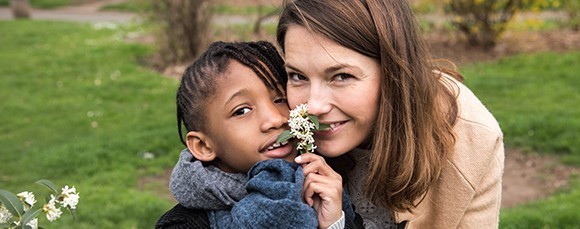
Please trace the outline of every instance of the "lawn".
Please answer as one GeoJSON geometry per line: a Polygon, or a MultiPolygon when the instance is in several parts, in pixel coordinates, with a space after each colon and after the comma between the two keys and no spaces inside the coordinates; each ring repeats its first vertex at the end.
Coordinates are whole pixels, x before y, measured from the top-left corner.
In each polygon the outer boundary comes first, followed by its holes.
{"type": "Polygon", "coordinates": [[[50,179],[59,186],[74,185],[80,193],[81,199],[78,208],[78,220],[69,225],[70,216],[64,215],[60,221],[50,224],[50,228],[93,228],[96,224],[100,228],[150,228],[161,214],[172,206],[172,202],[159,196],[156,191],[167,188],[166,184],[158,183],[139,185],[139,178],[163,174],[164,170],[172,166],[181,148],[175,128],[174,98],[177,82],[173,79],[165,78],[138,64],[140,59],[151,52],[151,48],[137,44],[127,44],[123,40],[128,33],[134,33],[138,28],[122,27],[114,28],[59,22],[23,21],[0,21],[0,31],[4,31],[0,37],[0,111],[0,188],[15,192],[30,190],[44,191],[43,187],[33,183],[40,178],[50,179]],[[153,160],[144,156],[154,154],[153,160]]]}
{"type": "MultiPolygon", "coordinates": [[[[160,75],[140,65],[142,59],[153,52],[152,47],[140,44],[128,43],[123,39],[142,30],[137,26],[97,26],[86,24],[27,20],[23,21],[0,21],[0,112],[0,188],[15,192],[27,190],[42,193],[45,189],[33,183],[39,179],[49,179],[58,185],[75,185],[81,197],[77,212],[79,217],[74,222],[66,212],[60,220],[49,224],[43,217],[40,224],[48,228],[151,228],[157,218],[174,204],[172,200],[161,194],[159,190],[167,190],[167,184],[160,181],[143,184],[144,177],[162,176],[175,162],[182,147],[176,133],[174,104],[177,81],[160,75]]],[[[511,57],[492,62],[460,66],[467,83],[497,117],[505,134],[506,146],[522,148],[532,152],[560,155],[564,162],[580,167],[580,136],[578,79],[580,51],[564,53],[549,53],[511,57]]],[[[545,200],[514,208],[502,210],[501,228],[559,228],[574,227],[578,220],[578,207],[580,203],[580,181],[576,181],[568,188],[545,200]]]]}
{"type": "MultiPolygon", "coordinates": [[[[497,118],[504,133],[506,147],[511,148],[517,147],[531,153],[559,155],[563,162],[580,167],[580,109],[579,75],[580,69],[580,51],[572,51],[565,53],[545,53],[537,55],[523,55],[505,58],[489,63],[479,63],[462,67],[462,72],[466,77],[466,82],[488,107],[497,118]]],[[[577,228],[580,217],[580,178],[574,177],[571,185],[546,199],[509,209],[502,209],[500,224],[501,228],[577,228]]]]}
{"type": "MultiPolygon", "coordinates": [[[[72,5],[70,4],[77,2],[74,0],[29,0],[30,4],[33,8],[50,9],[65,6],[72,5]]],[[[10,7],[10,0],[0,0],[0,7],[10,7]]]]}

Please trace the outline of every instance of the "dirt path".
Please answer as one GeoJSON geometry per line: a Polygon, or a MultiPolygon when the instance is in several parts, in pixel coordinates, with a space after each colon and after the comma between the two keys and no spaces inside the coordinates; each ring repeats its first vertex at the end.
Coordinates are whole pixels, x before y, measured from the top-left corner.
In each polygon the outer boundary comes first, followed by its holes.
{"type": "MultiPolygon", "coordinates": [[[[31,14],[31,19],[52,20],[72,21],[87,22],[106,22],[125,23],[134,20],[138,20],[137,15],[132,13],[105,11],[98,11],[102,6],[122,2],[126,0],[102,0],[98,1],[89,1],[85,4],[64,7],[50,10],[36,9],[32,9],[31,14]]],[[[10,8],[0,8],[0,20],[11,20],[13,17],[10,8]]]]}
{"type": "Polygon", "coordinates": [[[559,189],[567,186],[570,178],[575,175],[580,175],[580,168],[567,166],[561,164],[558,158],[551,156],[544,156],[525,154],[517,150],[508,150],[506,153],[505,168],[503,177],[502,198],[502,207],[511,207],[534,200],[545,198],[559,189]]]}

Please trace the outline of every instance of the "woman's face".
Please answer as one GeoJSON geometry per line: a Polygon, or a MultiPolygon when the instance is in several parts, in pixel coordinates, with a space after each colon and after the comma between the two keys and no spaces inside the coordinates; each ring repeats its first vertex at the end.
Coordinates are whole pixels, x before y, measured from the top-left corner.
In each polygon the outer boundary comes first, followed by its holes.
{"type": "Polygon", "coordinates": [[[310,32],[303,26],[292,25],[288,28],[284,43],[286,67],[289,78],[287,86],[288,100],[291,108],[303,103],[308,103],[309,113],[318,116],[320,122],[331,125],[331,130],[315,132],[315,143],[320,154],[329,157],[339,156],[358,146],[367,140],[373,129],[378,110],[378,106],[380,75],[380,66],[376,60],[340,45],[325,37],[310,32]]]}

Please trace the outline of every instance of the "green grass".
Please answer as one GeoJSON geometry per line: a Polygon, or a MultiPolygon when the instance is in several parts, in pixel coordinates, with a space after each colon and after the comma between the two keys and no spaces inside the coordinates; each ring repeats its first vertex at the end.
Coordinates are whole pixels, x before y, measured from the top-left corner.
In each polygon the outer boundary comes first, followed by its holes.
{"type": "MultiPolygon", "coordinates": [[[[76,2],[75,0],[29,0],[30,3],[33,8],[48,9],[50,9],[65,6],[70,5],[76,2]]],[[[10,5],[10,0],[0,0],[0,7],[9,7],[10,5]]]]}
{"type": "MultiPolygon", "coordinates": [[[[211,10],[214,14],[225,15],[234,15],[251,16],[255,16],[261,13],[262,15],[277,11],[279,7],[274,5],[254,6],[235,7],[228,4],[212,4],[211,10]]],[[[142,12],[151,11],[151,5],[149,1],[141,0],[129,0],[124,2],[106,5],[100,10],[126,11],[124,12],[142,12]]]]}
{"type": "MultiPolygon", "coordinates": [[[[97,27],[87,24],[35,21],[23,21],[0,21],[0,31],[11,31],[0,35],[0,150],[0,188],[15,192],[27,190],[42,193],[44,188],[32,183],[41,178],[50,179],[58,185],[75,185],[81,196],[78,212],[78,219],[74,221],[66,214],[56,222],[48,224],[42,216],[41,225],[47,228],[151,228],[157,218],[174,204],[164,197],[158,192],[167,190],[166,184],[159,182],[139,185],[140,179],[146,176],[159,176],[174,164],[182,147],[175,133],[174,96],[177,85],[175,80],[163,77],[139,65],[140,60],[152,52],[152,48],[144,45],[126,43],[123,36],[141,29],[133,26],[97,27]],[[149,161],[142,157],[144,152],[152,152],[156,157],[149,161]]],[[[563,160],[575,166],[580,165],[579,119],[580,115],[578,84],[580,52],[572,51],[567,53],[549,53],[511,57],[492,62],[462,66],[461,71],[466,77],[466,82],[496,116],[504,132],[506,147],[518,147],[542,153],[561,155],[563,160]]],[[[576,177],[573,185],[550,198],[515,208],[501,210],[501,228],[569,228],[575,226],[580,198],[580,182],[576,177]]],[[[265,28],[270,33],[272,26],[265,28]]]]}
{"type": "MultiPolygon", "coordinates": [[[[466,83],[478,96],[497,118],[504,133],[504,140],[507,147],[516,147],[544,154],[552,154],[561,156],[562,160],[574,166],[580,166],[580,107],[579,79],[580,65],[580,51],[571,51],[566,53],[547,53],[532,55],[524,55],[506,58],[490,63],[482,63],[463,66],[462,72],[466,77],[466,83]]],[[[500,219],[500,228],[578,228],[580,204],[580,181],[579,177],[573,177],[571,186],[546,199],[513,208],[501,210],[500,219]]]]}
{"type": "Polygon", "coordinates": [[[149,1],[139,0],[128,0],[123,2],[105,5],[99,10],[108,11],[133,12],[136,13],[146,12],[151,10],[151,5],[149,1]]]}
{"type": "Polygon", "coordinates": [[[125,43],[122,37],[135,28],[125,27],[97,29],[89,24],[76,24],[60,22],[25,21],[0,21],[0,31],[10,31],[0,36],[0,111],[0,189],[6,189],[15,193],[26,190],[43,190],[33,182],[43,178],[49,179],[58,185],[75,185],[81,197],[78,209],[78,220],[71,223],[69,214],[53,224],[45,224],[47,219],[41,219],[41,225],[49,225],[54,228],[151,228],[157,218],[172,205],[171,201],[160,197],[158,190],[167,190],[166,184],[147,184],[141,188],[138,184],[139,178],[163,174],[164,170],[173,165],[181,148],[175,131],[174,98],[177,82],[159,75],[139,65],[139,59],[151,53],[151,48],[143,45],[125,43]],[[155,159],[147,160],[142,156],[145,151],[155,154],[155,159]]]}
{"type": "Polygon", "coordinates": [[[547,199],[508,209],[502,209],[500,217],[500,228],[578,228],[578,221],[580,218],[579,212],[580,200],[580,179],[576,179],[576,181],[572,186],[561,192],[547,198],[547,199]]]}
{"type": "Polygon", "coordinates": [[[580,84],[578,72],[580,72],[580,52],[576,51],[565,53],[547,53],[536,55],[524,55],[506,58],[492,63],[483,63],[466,66],[461,71],[467,76],[466,82],[483,101],[497,118],[504,132],[506,145],[512,147],[518,147],[542,153],[561,155],[564,161],[575,166],[580,166],[580,116],[580,94],[578,90],[580,84]]]}
{"type": "Polygon", "coordinates": [[[212,12],[216,14],[229,15],[239,15],[254,16],[260,14],[264,15],[273,12],[277,11],[279,7],[275,5],[254,6],[236,7],[232,6],[228,4],[218,4],[212,6],[212,12]]]}

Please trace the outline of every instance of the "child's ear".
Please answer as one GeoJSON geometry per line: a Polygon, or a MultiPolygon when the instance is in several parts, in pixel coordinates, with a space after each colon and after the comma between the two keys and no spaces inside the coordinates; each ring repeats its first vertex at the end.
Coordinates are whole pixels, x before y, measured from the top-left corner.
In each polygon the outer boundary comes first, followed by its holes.
{"type": "Polygon", "coordinates": [[[208,136],[200,132],[191,131],[187,133],[186,138],[187,147],[194,157],[199,160],[203,162],[210,162],[212,161],[217,157],[209,139],[208,136]]]}

